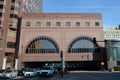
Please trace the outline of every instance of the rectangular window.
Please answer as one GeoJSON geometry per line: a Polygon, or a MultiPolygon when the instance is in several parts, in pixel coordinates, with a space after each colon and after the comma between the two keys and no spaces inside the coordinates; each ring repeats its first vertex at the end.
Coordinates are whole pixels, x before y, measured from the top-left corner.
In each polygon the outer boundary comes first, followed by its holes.
{"type": "Polygon", "coordinates": [[[0,26],[2,26],[3,22],[4,21],[0,21],[0,26]]]}
{"type": "Polygon", "coordinates": [[[66,26],[71,26],[71,23],[70,22],[66,22],[66,26]]]}
{"type": "Polygon", "coordinates": [[[4,16],[4,13],[0,13],[0,17],[4,16]]]}
{"type": "Polygon", "coordinates": [[[56,26],[61,26],[61,23],[60,22],[56,22],[56,26]]]}
{"type": "Polygon", "coordinates": [[[99,22],[95,22],[95,26],[99,26],[99,22]]]}
{"type": "Polygon", "coordinates": [[[2,22],[0,20],[0,25],[2,25],[2,22]]]}
{"type": "Polygon", "coordinates": [[[12,0],[12,2],[15,2],[15,0],[12,0]]]}
{"type": "Polygon", "coordinates": [[[15,6],[11,6],[11,10],[16,10],[17,12],[19,8],[15,6]]]}
{"type": "Polygon", "coordinates": [[[32,24],[30,22],[26,22],[26,26],[30,26],[32,24]]]}
{"type": "Polygon", "coordinates": [[[18,15],[14,14],[10,14],[10,18],[18,18],[18,15]]]}
{"type": "Polygon", "coordinates": [[[36,26],[41,26],[41,22],[36,22],[36,26]]]}
{"type": "Polygon", "coordinates": [[[0,9],[3,9],[5,7],[2,5],[0,5],[0,9]]]}
{"type": "Polygon", "coordinates": [[[8,34],[7,32],[8,37],[14,37],[15,39],[16,35],[16,31],[8,30],[8,34]]]}
{"type": "Polygon", "coordinates": [[[80,22],[76,22],[76,26],[80,26],[80,22]]]}
{"type": "Polygon", "coordinates": [[[15,48],[15,43],[13,42],[7,42],[7,48],[15,48]]]}
{"type": "Polygon", "coordinates": [[[86,22],[85,24],[87,28],[88,27],[90,26],[90,22],[86,22]]]}
{"type": "Polygon", "coordinates": [[[46,22],[46,26],[51,26],[51,22],[46,22]]]}
{"type": "Polygon", "coordinates": [[[17,23],[13,22],[9,22],[9,26],[12,26],[17,27],[17,23]]]}

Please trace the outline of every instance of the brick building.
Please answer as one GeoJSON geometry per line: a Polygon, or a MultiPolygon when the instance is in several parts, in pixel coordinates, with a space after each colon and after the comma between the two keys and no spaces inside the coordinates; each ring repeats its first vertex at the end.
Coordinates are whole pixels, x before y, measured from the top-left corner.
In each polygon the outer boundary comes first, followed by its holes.
{"type": "Polygon", "coordinates": [[[14,67],[14,63],[16,54],[16,43],[17,39],[16,39],[18,28],[18,19],[21,13],[21,2],[18,0],[0,0],[0,65],[1,63],[0,68],[1,69],[11,68],[14,67]]]}
{"type": "Polygon", "coordinates": [[[24,13],[22,16],[21,30],[20,39],[19,51],[18,62],[18,68],[27,67],[40,67],[43,65],[48,64],[52,64],[59,63],[61,60],[60,56],[60,52],[63,51],[65,58],[66,66],[72,65],[80,68],[85,67],[87,68],[91,66],[94,68],[100,68],[100,62],[104,60],[104,54],[105,54],[103,50],[104,44],[103,42],[93,42],[93,38],[96,38],[97,41],[104,41],[103,31],[102,18],[101,14],[97,13],[38,13],[27,13],[29,14],[24,13]]]}

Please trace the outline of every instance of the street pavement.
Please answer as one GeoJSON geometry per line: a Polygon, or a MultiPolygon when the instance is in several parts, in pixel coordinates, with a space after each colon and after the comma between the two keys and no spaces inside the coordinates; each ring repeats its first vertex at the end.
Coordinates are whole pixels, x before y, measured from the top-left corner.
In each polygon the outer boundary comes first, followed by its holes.
{"type": "Polygon", "coordinates": [[[54,80],[120,80],[120,72],[114,72],[100,71],[73,71],[75,72],[71,72],[68,74],[63,76],[63,79],[59,74],[57,77],[56,76],[54,80]]]}
{"type": "Polygon", "coordinates": [[[64,74],[63,77],[61,75],[57,74],[55,76],[51,77],[46,77],[48,78],[44,77],[39,77],[29,78],[19,77],[15,79],[10,79],[13,80],[120,80],[120,72],[115,72],[101,71],[72,71],[67,74],[64,74]]]}

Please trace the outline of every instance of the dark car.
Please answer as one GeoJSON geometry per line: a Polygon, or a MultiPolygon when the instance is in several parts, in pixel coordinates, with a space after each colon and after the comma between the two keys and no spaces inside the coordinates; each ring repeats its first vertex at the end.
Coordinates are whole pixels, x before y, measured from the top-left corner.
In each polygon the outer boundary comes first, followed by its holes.
{"type": "Polygon", "coordinates": [[[18,70],[18,74],[16,75],[20,76],[24,76],[24,71],[22,70],[18,70]]]}

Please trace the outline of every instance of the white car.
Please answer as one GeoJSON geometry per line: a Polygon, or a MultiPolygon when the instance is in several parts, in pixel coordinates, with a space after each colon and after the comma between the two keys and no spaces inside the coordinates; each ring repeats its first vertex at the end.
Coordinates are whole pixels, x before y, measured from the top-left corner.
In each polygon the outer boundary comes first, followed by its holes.
{"type": "Polygon", "coordinates": [[[37,72],[39,76],[53,76],[54,72],[54,70],[53,66],[45,66],[43,67],[42,67],[40,71],[37,72]]]}
{"type": "Polygon", "coordinates": [[[37,71],[35,70],[29,70],[25,72],[24,75],[26,77],[33,77],[37,76],[37,71]]]}
{"type": "Polygon", "coordinates": [[[1,77],[6,78],[12,78],[17,77],[18,72],[15,70],[6,70],[8,71],[4,71],[1,77]]]}

